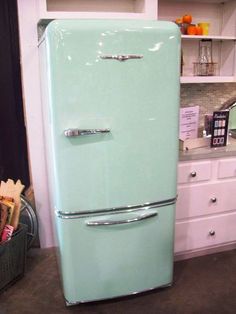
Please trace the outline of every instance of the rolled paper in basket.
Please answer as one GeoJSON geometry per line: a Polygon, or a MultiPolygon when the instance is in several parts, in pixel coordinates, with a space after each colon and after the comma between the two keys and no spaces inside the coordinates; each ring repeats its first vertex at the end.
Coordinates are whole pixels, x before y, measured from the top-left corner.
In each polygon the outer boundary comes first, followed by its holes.
{"type": "Polygon", "coordinates": [[[7,205],[3,204],[0,201],[0,238],[1,240],[1,235],[6,224],[8,219],[8,209],[9,209],[7,205]]]}
{"type": "Polygon", "coordinates": [[[14,209],[14,210],[10,223],[11,227],[12,225],[15,231],[16,230],[18,226],[20,214],[20,203],[16,203],[14,209]]]}
{"type": "Polygon", "coordinates": [[[20,195],[24,188],[24,185],[22,185],[20,180],[16,180],[18,181],[14,184],[14,181],[9,179],[8,178],[7,184],[9,191],[8,189],[8,193],[10,193],[10,195],[14,200],[15,205],[14,208],[13,214],[11,220],[9,224],[13,226],[14,228],[14,230],[16,230],[18,226],[20,214],[21,200],[20,195]]]}
{"type": "Polygon", "coordinates": [[[11,198],[5,197],[1,197],[0,199],[0,203],[2,206],[6,206],[8,209],[8,213],[7,220],[5,224],[10,224],[10,220],[11,221],[14,210],[15,204],[13,199],[11,198]]]}
{"type": "Polygon", "coordinates": [[[5,226],[2,233],[2,239],[0,240],[5,241],[10,240],[13,232],[14,231],[14,227],[10,225],[5,225],[5,226]]]}

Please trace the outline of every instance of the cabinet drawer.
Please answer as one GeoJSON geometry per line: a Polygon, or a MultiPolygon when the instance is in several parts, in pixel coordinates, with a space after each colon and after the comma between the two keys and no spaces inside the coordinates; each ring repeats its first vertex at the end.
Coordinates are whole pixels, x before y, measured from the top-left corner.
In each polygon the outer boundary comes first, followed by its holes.
{"type": "Polygon", "coordinates": [[[218,178],[225,178],[236,177],[236,159],[229,159],[227,160],[220,160],[218,166],[218,178]]]}
{"type": "Polygon", "coordinates": [[[178,171],[178,183],[186,183],[203,181],[210,180],[211,176],[212,169],[210,161],[205,161],[203,162],[193,163],[179,164],[178,171]]]}
{"type": "MultiPolygon", "coordinates": [[[[203,184],[192,186],[183,186],[178,188],[178,197],[176,207],[176,219],[180,219],[209,214],[213,214],[219,212],[227,211],[236,210],[236,180],[232,181],[207,184],[203,184]]],[[[236,230],[236,224],[235,227],[236,230]]]]}
{"type": "Polygon", "coordinates": [[[201,219],[192,220],[187,222],[177,222],[175,230],[175,253],[183,252],[187,251],[196,250],[202,248],[231,242],[236,240],[236,212],[228,214],[222,215],[201,219]]]}

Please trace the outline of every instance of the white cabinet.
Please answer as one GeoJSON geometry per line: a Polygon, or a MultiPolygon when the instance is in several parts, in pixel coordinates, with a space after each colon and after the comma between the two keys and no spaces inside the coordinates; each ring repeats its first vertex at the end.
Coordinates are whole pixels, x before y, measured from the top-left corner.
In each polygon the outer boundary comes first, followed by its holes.
{"type": "Polygon", "coordinates": [[[225,178],[236,178],[236,163],[234,158],[229,158],[231,159],[223,160],[219,161],[218,174],[218,178],[222,179],[225,178]]]}
{"type": "Polygon", "coordinates": [[[191,252],[196,251],[200,249],[205,251],[203,252],[207,252],[207,248],[217,247],[221,246],[225,244],[233,244],[236,240],[236,212],[225,214],[209,217],[198,219],[189,220],[188,222],[183,222],[176,225],[176,234],[175,251],[184,253],[185,252],[191,252]]]}
{"type": "Polygon", "coordinates": [[[68,18],[107,18],[114,19],[118,18],[139,19],[156,19],[157,15],[157,0],[118,0],[120,1],[112,0],[38,0],[39,11],[39,15],[41,19],[68,18]]]}
{"type": "Polygon", "coordinates": [[[175,246],[175,253],[178,255],[187,255],[192,253],[227,245],[236,244],[236,158],[225,157],[226,158],[197,161],[190,161],[180,162],[179,167],[178,182],[178,196],[176,208],[176,223],[175,246]]]}
{"type": "MultiPolygon", "coordinates": [[[[236,210],[236,181],[231,181],[224,182],[210,182],[206,184],[200,184],[184,186],[179,186],[178,192],[178,196],[176,216],[176,220],[202,216],[212,214],[220,213],[225,210],[229,211],[236,210]]],[[[236,224],[235,229],[236,231],[236,224]]]]}
{"type": "Polygon", "coordinates": [[[192,183],[202,181],[210,180],[211,176],[212,169],[211,168],[211,161],[202,161],[204,162],[192,163],[183,163],[179,165],[178,170],[178,182],[179,184],[184,183],[192,183]]]}
{"type": "Polygon", "coordinates": [[[191,14],[193,18],[192,23],[206,22],[210,24],[208,36],[195,36],[183,35],[182,40],[183,62],[184,62],[183,71],[183,75],[181,78],[181,83],[197,83],[232,82],[236,82],[236,48],[235,44],[236,40],[236,1],[232,0],[225,1],[215,0],[164,0],[158,0],[158,18],[161,20],[169,20],[174,21],[185,14],[191,14]],[[199,41],[202,39],[212,39],[212,44],[213,60],[216,64],[216,75],[212,76],[194,76],[193,62],[198,62],[199,50],[199,41]]]}

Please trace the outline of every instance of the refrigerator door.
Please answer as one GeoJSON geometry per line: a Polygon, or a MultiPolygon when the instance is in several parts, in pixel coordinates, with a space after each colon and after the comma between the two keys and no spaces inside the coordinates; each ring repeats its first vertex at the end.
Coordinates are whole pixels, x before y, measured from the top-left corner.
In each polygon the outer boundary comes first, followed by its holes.
{"type": "Polygon", "coordinates": [[[61,269],[63,280],[64,295],[68,305],[77,303],[104,299],[127,295],[148,290],[154,288],[168,285],[172,283],[173,259],[173,237],[174,205],[170,205],[165,207],[148,209],[149,210],[139,210],[132,212],[122,212],[108,215],[86,216],[83,218],[71,219],[67,216],[56,218],[59,238],[59,245],[61,265],[61,269]]]}
{"type": "Polygon", "coordinates": [[[178,28],[174,23],[153,21],[89,20],[58,20],[50,23],[45,32],[45,37],[40,46],[42,53],[45,70],[43,80],[47,88],[46,92],[48,101],[44,109],[45,137],[48,142],[47,156],[53,206],[59,211],[66,212],[100,210],[123,206],[157,202],[176,197],[176,167],[178,152],[179,65],[179,57],[180,37],[178,28]]]}

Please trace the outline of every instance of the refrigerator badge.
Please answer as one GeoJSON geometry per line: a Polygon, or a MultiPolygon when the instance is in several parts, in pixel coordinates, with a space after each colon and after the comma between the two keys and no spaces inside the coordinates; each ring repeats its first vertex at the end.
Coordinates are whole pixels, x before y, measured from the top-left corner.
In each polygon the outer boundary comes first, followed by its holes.
{"type": "Polygon", "coordinates": [[[103,55],[99,57],[102,59],[114,60],[121,61],[126,61],[130,59],[142,59],[143,57],[143,55],[139,55],[131,54],[125,55],[121,54],[123,55],[103,55]]]}

